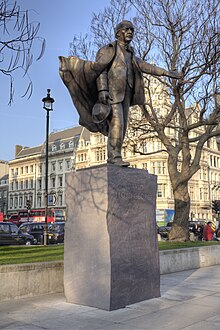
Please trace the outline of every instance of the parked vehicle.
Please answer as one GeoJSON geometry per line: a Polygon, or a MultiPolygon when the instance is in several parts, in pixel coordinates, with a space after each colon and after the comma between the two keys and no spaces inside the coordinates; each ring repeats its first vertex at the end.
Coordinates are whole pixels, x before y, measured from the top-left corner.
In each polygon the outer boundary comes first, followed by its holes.
{"type": "Polygon", "coordinates": [[[36,240],[37,244],[43,244],[44,226],[44,222],[29,222],[22,224],[19,226],[19,230],[23,233],[27,233],[33,236],[36,240]]]}
{"type": "MultiPolygon", "coordinates": [[[[35,209],[29,210],[30,212],[26,209],[22,210],[18,210],[18,212],[9,216],[9,222],[12,222],[18,225],[18,226],[22,224],[22,223],[31,222],[44,222],[45,220],[45,209],[35,209]]],[[[63,221],[65,220],[64,211],[65,210],[57,209],[48,209],[48,213],[47,220],[48,224],[50,222],[63,221]]]]}
{"type": "MultiPolygon", "coordinates": [[[[21,232],[31,234],[36,240],[38,245],[39,244],[43,244],[44,240],[44,227],[45,223],[43,222],[29,222],[22,224],[19,228],[21,232]]],[[[65,222],[57,222],[55,223],[48,223],[48,227],[47,231],[48,237],[48,242],[49,244],[62,243],[64,242],[64,228],[65,222]]]]}
{"type": "Polygon", "coordinates": [[[0,245],[32,245],[36,243],[36,241],[33,236],[27,233],[24,233],[20,231],[18,227],[14,224],[9,222],[1,222],[0,225],[0,245]]]}
{"type": "Polygon", "coordinates": [[[168,222],[167,225],[163,226],[160,226],[159,229],[159,234],[160,234],[162,239],[166,239],[168,238],[168,234],[172,227],[173,223],[174,222],[168,222]]]}
{"type": "Polygon", "coordinates": [[[3,222],[4,220],[4,216],[3,212],[0,212],[0,222],[3,222]]]}
{"type": "MultiPolygon", "coordinates": [[[[199,221],[189,221],[189,232],[193,232],[195,236],[198,240],[202,240],[203,234],[203,229],[206,222],[207,221],[201,220],[197,220],[199,221]]],[[[162,239],[166,239],[168,238],[168,234],[172,227],[173,223],[174,222],[168,222],[166,226],[157,227],[159,228],[159,234],[160,234],[162,239]]]]}
{"type": "Polygon", "coordinates": [[[202,240],[203,236],[203,232],[204,226],[206,223],[206,221],[204,220],[199,220],[197,221],[190,221],[189,224],[189,231],[194,233],[195,237],[197,237],[198,240],[202,240]]]}
{"type": "Polygon", "coordinates": [[[48,243],[51,244],[62,243],[64,242],[64,238],[65,222],[55,222],[57,223],[53,223],[49,225],[48,226],[48,243]]]}

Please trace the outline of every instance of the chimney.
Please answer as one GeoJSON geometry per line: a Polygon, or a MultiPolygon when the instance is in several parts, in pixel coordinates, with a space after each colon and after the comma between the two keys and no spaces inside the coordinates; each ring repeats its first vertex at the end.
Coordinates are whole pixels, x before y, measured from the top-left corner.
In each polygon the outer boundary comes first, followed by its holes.
{"type": "Polygon", "coordinates": [[[16,145],[15,148],[15,159],[19,153],[23,148],[21,145],[16,145]]]}

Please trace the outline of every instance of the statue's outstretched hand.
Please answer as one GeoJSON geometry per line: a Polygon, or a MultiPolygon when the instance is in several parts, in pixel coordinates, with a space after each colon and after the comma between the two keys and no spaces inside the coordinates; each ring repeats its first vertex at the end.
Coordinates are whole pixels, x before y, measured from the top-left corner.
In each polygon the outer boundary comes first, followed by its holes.
{"type": "Polygon", "coordinates": [[[98,99],[100,103],[107,104],[108,104],[109,98],[109,92],[107,91],[99,91],[98,95],[98,99]]]}

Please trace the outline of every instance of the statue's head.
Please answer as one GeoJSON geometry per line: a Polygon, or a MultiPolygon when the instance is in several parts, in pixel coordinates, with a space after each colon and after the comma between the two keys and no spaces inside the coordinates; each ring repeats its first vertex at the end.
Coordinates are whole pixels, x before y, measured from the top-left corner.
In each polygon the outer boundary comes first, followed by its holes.
{"type": "Polygon", "coordinates": [[[117,25],[115,29],[115,35],[116,39],[129,43],[133,38],[134,31],[134,27],[132,22],[127,20],[123,20],[118,24],[117,25]]]}

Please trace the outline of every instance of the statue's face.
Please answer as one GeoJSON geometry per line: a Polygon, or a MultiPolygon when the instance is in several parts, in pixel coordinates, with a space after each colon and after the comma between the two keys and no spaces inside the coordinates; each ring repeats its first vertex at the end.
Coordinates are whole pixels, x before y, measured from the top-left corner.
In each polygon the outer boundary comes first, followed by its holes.
{"type": "Polygon", "coordinates": [[[119,40],[125,43],[130,43],[132,41],[134,33],[134,28],[131,26],[123,26],[118,32],[118,40],[119,40]]]}

